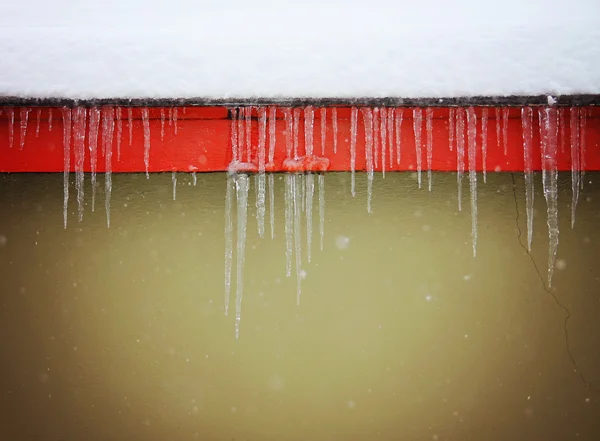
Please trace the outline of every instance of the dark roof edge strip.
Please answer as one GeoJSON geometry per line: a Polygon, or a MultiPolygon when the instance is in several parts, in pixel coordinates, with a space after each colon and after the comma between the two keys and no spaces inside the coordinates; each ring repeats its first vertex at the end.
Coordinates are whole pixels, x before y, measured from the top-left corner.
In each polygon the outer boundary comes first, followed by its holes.
{"type": "MultiPolygon", "coordinates": [[[[8,96],[0,97],[0,106],[32,106],[58,107],[63,106],[95,106],[110,105],[128,107],[169,107],[182,106],[199,107],[220,106],[231,107],[254,106],[267,106],[271,105],[295,107],[312,105],[316,107],[380,106],[387,107],[452,107],[485,106],[495,107],[502,106],[516,107],[549,105],[549,95],[524,96],[520,95],[513,96],[485,96],[434,98],[402,98],[398,97],[376,98],[369,97],[355,98],[204,98],[113,98],[91,99],[46,98],[32,98],[8,96]]],[[[600,94],[580,94],[551,96],[557,106],[600,106],[600,94]]]]}

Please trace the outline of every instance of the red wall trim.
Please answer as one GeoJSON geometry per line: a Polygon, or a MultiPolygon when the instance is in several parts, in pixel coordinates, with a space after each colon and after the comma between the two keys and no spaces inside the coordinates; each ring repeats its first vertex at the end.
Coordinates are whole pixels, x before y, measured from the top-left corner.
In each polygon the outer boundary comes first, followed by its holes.
{"type": "MultiPolygon", "coordinates": [[[[232,160],[230,111],[224,107],[181,107],[177,108],[149,108],[150,149],[149,172],[182,171],[210,172],[227,170],[232,160]],[[161,140],[161,117],[164,113],[164,138],[161,140]],[[177,115],[175,134],[175,121],[168,117],[175,111],[177,115]]],[[[64,167],[62,108],[37,107],[25,108],[0,107],[0,172],[62,172],[64,167]],[[26,132],[22,128],[22,119],[27,114],[26,132]]],[[[488,114],[486,170],[491,171],[522,171],[524,167],[521,113],[521,108],[502,108],[508,110],[507,141],[507,154],[504,155],[502,118],[496,120],[496,108],[477,107],[477,170],[483,170],[482,156],[481,117],[485,108],[488,114]],[[500,144],[496,135],[496,126],[499,121],[501,130],[500,144]]],[[[121,118],[116,122],[112,147],[112,172],[144,172],[144,133],[141,108],[120,107],[121,118]],[[129,110],[132,115],[132,143],[129,137],[129,110]]],[[[333,150],[332,108],[327,108],[325,153],[321,155],[321,129],[320,108],[314,108],[314,154],[327,160],[310,162],[315,167],[325,167],[327,171],[349,171],[351,167],[350,108],[337,108],[338,123],[337,154],[333,150]]],[[[456,144],[451,152],[449,146],[450,108],[434,108],[432,112],[432,169],[440,171],[457,171],[456,144]]],[[[574,124],[585,146],[580,169],[600,171],[600,109],[596,107],[575,108],[583,117],[574,124]]],[[[391,167],[387,150],[386,171],[417,170],[417,159],[413,127],[413,109],[395,109],[404,114],[401,129],[401,160],[399,165],[394,157],[391,167]]],[[[557,161],[559,170],[571,170],[571,132],[570,107],[560,107],[559,112],[558,148],[557,161]]],[[[276,145],[274,162],[269,171],[288,171],[295,165],[286,160],[286,126],[283,109],[276,108],[276,145]]],[[[361,111],[359,110],[355,170],[366,170],[365,147],[365,130],[361,111]]],[[[539,170],[541,166],[540,133],[536,106],[533,110],[533,137],[532,152],[534,169],[539,170]]],[[[256,162],[259,139],[259,110],[255,106],[252,110],[251,135],[252,141],[251,159],[256,162]]],[[[422,169],[427,170],[427,135],[426,110],[422,109],[423,116],[421,141],[422,169]]],[[[102,124],[99,126],[97,172],[105,172],[105,159],[102,149],[102,124]]],[[[299,123],[299,155],[305,155],[304,114],[302,110],[299,123]]],[[[89,116],[86,130],[84,170],[90,172],[89,135],[89,116]]],[[[381,147],[379,143],[378,160],[373,170],[382,171],[381,147]]],[[[71,138],[71,171],[75,170],[74,142],[71,138]]],[[[468,169],[467,138],[465,134],[465,169],[468,169]]],[[[269,142],[268,120],[265,142],[269,142]]]]}

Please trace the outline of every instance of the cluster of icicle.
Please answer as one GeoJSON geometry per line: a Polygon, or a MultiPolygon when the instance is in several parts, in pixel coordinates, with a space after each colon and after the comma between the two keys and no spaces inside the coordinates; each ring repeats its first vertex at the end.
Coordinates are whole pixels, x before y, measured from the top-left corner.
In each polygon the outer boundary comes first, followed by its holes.
{"type": "MultiPolygon", "coordinates": [[[[324,233],[325,186],[324,163],[328,136],[332,136],[333,152],[337,153],[338,131],[338,117],[336,108],[330,110],[333,134],[328,135],[326,125],[327,109],[308,106],[303,108],[245,107],[232,109],[231,151],[232,157],[227,180],[225,219],[225,313],[229,308],[233,261],[233,205],[234,191],[237,209],[236,278],[236,336],[240,325],[250,174],[254,175],[258,232],[260,237],[265,236],[265,219],[268,205],[271,238],[275,237],[274,204],[274,175],[266,172],[277,170],[274,165],[276,130],[276,111],[282,112],[285,122],[285,145],[288,170],[300,165],[310,172],[285,174],[285,214],[286,274],[291,277],[293,268],[297,281],[297,299],[299,303],[303,276],[302,263],[302,220],[306,220],[306,260],[311,261],[313,226],[313,202],[316,184],[318,192],[319,226],[322,250],[324,233]],[[316,157],[314,149],[314,119],[316,111],[320,112],[320,135],[321,157],[316,157]],[[304,155],[300,155],[300,123],[304,120],[304,155]],[[253,123],[258,127],[258,145],[252,146],[253,123]],[[251,118],[253,110],[259,118],[251,118]]],[[[543,191],[547,207],[547,221],[549,236],[547,280],[551,287],[558,242],[558,222],[557,159],[558,139],[566,140],[566,113],[569,113],[572,184],[571,227],[575,222],[575,215],[585,168],[586,142],[586,113],[577,107],[563,108],[545,107],[521,107],[521,119],[526,191],[527,247],[531,251],[533,232],[534,178],[532,151],[534,119],[536,113],[540,132],[543,191]]],[[[391,168],[400,164],[402,149],[402,122],[405,113],[412,112],[412,129],[416,151],[417,185],[422,187],[423,152],[425,152],[428,187],[432,191],[433,127],[433,108],[415,109],[352,107],[350,115],[350,150],[351,194],[355,196],[355,174],[357,137],[360,119],[364,125],[365,157],[367,168],[367,211],[371,212],[372,188],[375,170],[381,170],[385,179],[386,163],[391,168]],[[423,120],[426,134],[423,138],[423,120]]],[[[116,140],[116,157],[120,162],[123,133],[122,108],[105,106],[62,108],[64,155],[64,225],[66,229],[71,159],[73,155],[79,222],[84,218],[84,162],[87,153],[90,160],[92,192],[91,208],[95,210],[97,179],[98,144],[99,139],[105,163],[105,207],[108,227],[110,224],[110,202],[112,187],[113,146],[116,140]]],[[[474,107],[462,108],[450,108],[448,146],[450,151],[456,150],[457,164],[458,210],[462,211],[462,182],[466,169],[469,177],[473,256],[477,249],[477,156],[481,153],[483,182],[486,182],[487,149],[489,109],[483,107],[479,122],[474,107]]],[[[509,108],[497,109],[494,114],[497,145],[507,154],[509,108]]],[[[150,160],[150,139],[149,108],[141,108],[144,144],[143,155],[147,178],[150,160]]],[[[19,108],[19,148],[24,148],[31,108],[19,108]]],[[[177,108],[169,108],[167,116],[161,108],[161,140],[164,136],[166,120],[177,131],[177,108]]],[[[15,108],[6,108],[10,148],[14,146],[15,108]]],[[[127,108],[129,146],[134,138],[132,108],[127,108]]],[[[36,110],[36,137],[40,130],[41,108],[36,110]]],[[[52,130],[53,112],[49,108],[47,129],[52,130]]],[[[176,194],[177,177],[173,171],[173,199],[176,194]]]]}
{"type": "MultiPolygon", "coordinates": [[[[258,114],[258,147],[254,149],[251,142],[252,123],[251,108],[232,108],[231,146],[233,159],[229,168],[226,196],[225,221],[225,310],[227,315],[231,289],[233,261],[233,200],[235,191],[237,207],[236,282],[236,336],[239,336],[243,287],[243,274],[250,174],[255,173],[256,211],[259,237],[264,237],[264,230],[267,194],[269,198],[271,237],[274,237],[274,177],[268,173],[268,193],[265,185],[266,173],[273,162],[275,150],[275,132],[276,108],[255,108],[258,114]]],[[[566,110],[570,112],[572,176],[572,227],[575,221],[575,209],[578,201],[585,150],[584,139],[586,116],[579,108],[561,109],[552,106],[536,107],[539,121],[543,186],[547,209],[547,222],[549,234],[548,283],[551,287],[558,244],[558,229],[557,152],[559,127],[564,140],[566,110]]],[[[404,108],[364,108],[352,107],[350,118],[350,152],[351,194],[355,196],[355,169],[358,126],[362,118],[364,126],[367,173],[367,211],[371,212],[372,187],[375,169],[381,169],[385,178],[386,165],[400,164],[402,149],[401,136],[404,108]]],[[[487,149],[489,108],[482,108],[479,122],[474,107],[462,108],[450,108],[448,148],[456,151],[457,165],[458,210],[462,212],[462,184],[464,173],[468,171],[472,228],[471,232],[473,257],[477,250],[477,156],[481,153],[483,182],[487,181],[487,149]]],[[[302,212],[306,216],[307,254],[310,262],[312,231],[312,213],[314,189],[314,172],[285,174],[285,217],[286,275],[291,276],[294,258],[298,303],[301,295],[302,267],[302,212]]],[[[413,135],[417,161],[417,186],[422,187],[422,157],[425,150],[428,190],[432,191],[433,127],[433,109],[411,109],[413,135]],[[423,120],[425,124],[425,137],[423,137],[423,120]]],[[[532,243],[534,188],[532,151],[534,107],[522,107],[521,113],[526,200],[528,249],[532,243]]],[[[313,155],[314,108],[310,106],[303,108],[282,108],[286,129],[286,157],[298,161],[299,124],[303,115],[305,127],[305,149],[307,155],[313,155]]],[[[507,154],[509,108],[495,109],[495,127],[498,146],[507,154]]],[[[318,174],[321,247],[323,243],[324,201],[324,174],[318,174]]],[[[326,123],[326,108],[321,111],[321,154],[325,155],[326,123]]],[[[338,126],[337,113],[334,108],[331,115],[333,130],[333,149],[337,150],[338,126]]]]}
{"type": "MultiPolygon", "coordinates": [[[[84,209],[84,160],[89,154],[91,186],[92,190],[91,201],[91,210],[95,212],[96,202],[98,156],[98,144],[100,140],[101,152],[105,160],[104,171],[105,206],[107,226],[110,227],[110,209],[112,185],[113,147],[116,143],[116,160],[121,162],[121,148],[123,136],[123,112],[121,108],[109,106],[87,108],[80,106],[72,108],[66,107],[61,108],[63,124],[64,176],[64,193],[63,216],[64,227],[67,228],[68,216],[70,170],[75,170],[75,187],[77,192],[78,218],[79,222],[83,221],[84,209]],[[71,156],[75,162],[71,167],[71,156]]],[[[144,145],[143,157],[147,176],[149,179],[150,147],[150,120],[148,108],[141,108],[144,145]]],[[[21,114],[21,148],[23,148],[27,127],[29,109],[22,109],[21,114]]],[[[134,121],[132,108],[127,108],[128,145],[132,146],[134,121]]],[[[177,134],[177,108],[170,108],[168,112],[168,120],[177,134]]],[[[161,108],[161,141],[164,137],[166,116],[165,110],[161,108]]],[[[52,131],[53,112],[49,108],[48,119],[48,129],[52,131]]],[[[39,134],[39,125],[41,109],[37,109],[37,119],[36,134],[39,134]]],[[[173,172],[173,199],[175,197],[176,176],[173,172]]],[[[8,141],[12,147],[12,138],[8,141]]],[[[10,128],[8,134],[13,134],[10,128]]],[[[13,121],[10,117],[9,109],[9,121],[13,121]]]]}
{"type": "MultiPolygon", "coordinates": [[[[268,173],[268,187],[266,170],[273,166],[276,143],[276,108],[257,108],[258,145],[253,149],[251,138],[253,121],[251,117],[252,107],[232,109],[231,145],[232,161],[229,168],[226,191],[225,224],[225,314],[228,314],[232,279],[233,257],[233,195],[235,190],[237,220],[235,334],[239,337],[243,291],[243,273],[247,227],[248,198],[250,183],[249,171],[257,169],[254,180],[256,199],[256,212],[258,233],[261,238],[265,236],[265,220],[267,201],[268,199],[270,232],[271,238],[275,237],[274,205],[275,206],[274,174],[268,173]]],[[[285,174],[285,213],[286,275],[290,277],[294,266],[297,285],[297,301],[299,305],[301,293],[301,284],[304,272],[302,268],[302,223],[304,216],[306,223],[306,254],[308,262],[311,262],[313,227],[313,209],[315,193],[315,176],[318,193],[320,248],[323,250],[325,210],[325,177],[323,173],[306,172],[285,174]]],[[[314,109],[308,106],[304,111],[305,137],[305,155],[299,155],[299,131],[300,109],[283,109],[286,122],[286,152],[289,163],[294,164],[318,163],[324,159],[314,156],[314,109]]],[[[321,144],[323,156],[326,142],[325,109],[322,109],[321,144]]]]}

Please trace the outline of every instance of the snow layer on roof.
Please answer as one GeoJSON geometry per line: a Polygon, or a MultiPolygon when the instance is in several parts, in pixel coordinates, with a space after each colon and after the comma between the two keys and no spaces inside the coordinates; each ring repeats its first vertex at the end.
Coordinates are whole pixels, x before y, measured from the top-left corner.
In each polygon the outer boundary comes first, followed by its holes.
{"type": "Polygon", "coordinates": [[[298,2],[256,0],[154,1],[132,0],[91,2],[76,0],[31,0],[27,2],[4,2],[0,7],[0,96],[86,98],[171,98],[388,97],[436,97],[600,93],[600,3],[596,0],[551,1],[533,0],[477,1],[473,0],[383,1],[306,0],[298,2]]]}

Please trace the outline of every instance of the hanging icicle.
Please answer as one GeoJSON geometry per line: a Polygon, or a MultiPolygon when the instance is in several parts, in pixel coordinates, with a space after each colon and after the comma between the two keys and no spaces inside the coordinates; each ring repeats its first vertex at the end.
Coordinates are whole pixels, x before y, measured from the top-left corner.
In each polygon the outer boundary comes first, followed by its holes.
{"type": "Polygon", "coordinates": [[[84,171],[85,149],[85,138],[87,118],[87,110],[82,107],[76,107],[73,112],[73,137],[76,179],[76,184],[78,208],[78,221],[82,223],[84,212],[84,171]]]}
{"type": "Polygon", "coordinates": [[[527,227],[527,237],[528,251],[531,252],[531,248],[533,235],[534,195],[534,186],[533,163],[532,155],[533,135],[533,112],[531,107],[523,107],[521,112],[524,160],[524,175],[526,190],[526,205],[527,227]]]}
{"type": "Polygon", "coordinates": [[[551,287],[559,239],[558,216],[558,191],[557,186],[558,172],[556,159],[557,155],[558,121],[556,108],[552,107],[547,107],[539,110],[540,119],[540,123],[543,127],[542,158],[542,175],[544,194],[546,200],[547,210],[547,220],[549,240],[548,263],[548,286],[551,287]]]}
{"type": "Polygon", "coordinates": [[[468,146],[469,173],[470,189],[471,214],[472,222],[472,237],[473,257],[476,257],[477,245],[477,219],[478,215],[477,196],[477,184],[476,161],[476,145],[477,135],[476,130],[477,124],[475,111],[473,107],[469,107],[467,110],[467,124],[468,146]]]}
{"type": "Polygon", "coordinates": [[[464,171],[464,159],[465,137],[465,120],[464,109],[460,108],[456,108],[456,120],[455,124],[456,130],[456,142],[457,164],[457,175],[458,197],[458,210],[462,212],[462,182],[464,171]]]}
{"type": "Polygon", "coordinates": [[[71,109],[66,107],[62,107],[63,127],[63,147],[64,157],[63,188],[64,186],[63,195],[63,218],[64,228],[67,228],[68,209],[69,191],[70,158],[71,152],[71,126],[72,120],[71,109]]]}

